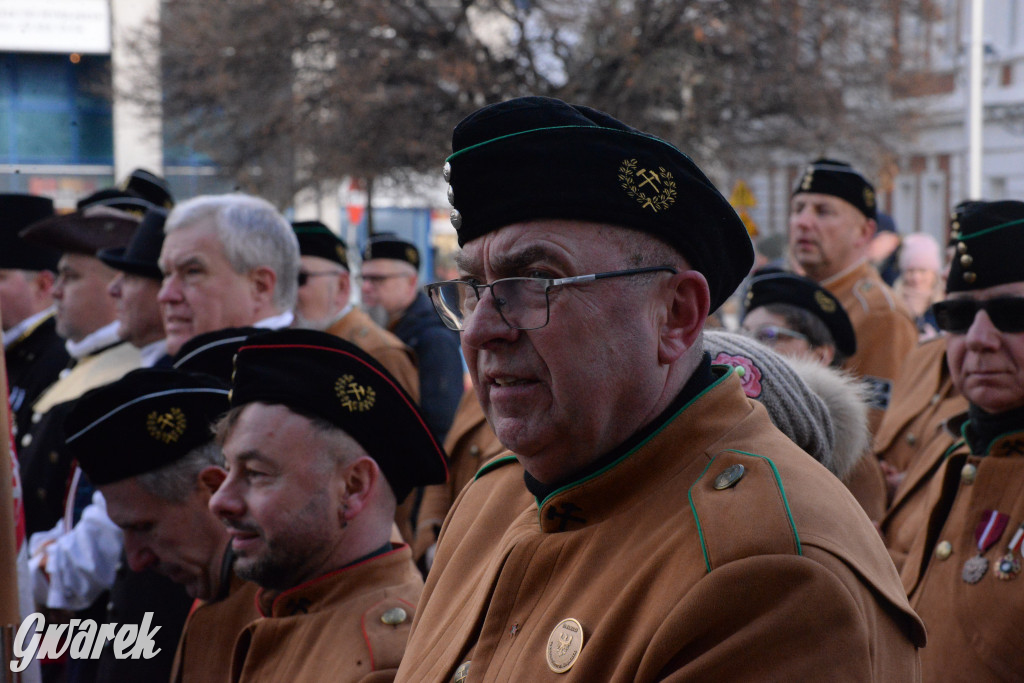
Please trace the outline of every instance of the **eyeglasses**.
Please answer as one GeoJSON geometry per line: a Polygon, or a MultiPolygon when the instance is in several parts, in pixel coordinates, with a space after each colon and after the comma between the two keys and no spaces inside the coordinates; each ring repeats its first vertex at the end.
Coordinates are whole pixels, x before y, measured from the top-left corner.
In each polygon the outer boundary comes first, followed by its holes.
{"type": "Polygon", "coordinates": [[[341,271],[320,271],[314,272],[300,271],[298,275],[298,287],[304,287],[310,278],[324,276],[337,276],[341,274],[341,271]]]}
{"type": "Polygon", "coordinates": [[[805,335],[796,331],[778,326],[771,325],[767,325],[745,333],[757,341],[770,346],[775,344],[783,338],[791,338],[805,341],[810,344],[809,338],[805,335]]]}
{"type": "Polygon", "coordinates": [[[985,300],[965,299],[949,299],[934,303],[932,309],[938,328],[953,334],[965,334],[973,323],[978,312],[982,310],[986,311],[994,326],[1004,333],[1017,333],[1024,332],[1024,297],[1000,297],[985,300]]]}
{"type": "Polygon", "coordinates": [[[365,283],[373,286],[377,286],[381,284],[385,281],[392,278],[409,277],[409,275],[401,273],[394,274],[366,275],[364,274],[357,277],[357,281],[365,283]]]}
{"type": "Polygon", "coordinates": [[[441,282],[428,285],[424,288],[445,325],[454,331],[463,331],[481,298],[481,290],[490,289],[494,305],[505,322],[515,330],[533,330],[541,328],[548,324],[550,316],[548,292],[555,287],[579,284],[608,278],[658,272],[678,273],[674,267],[660,266],[615,271],[554,279],[517,277],[500,279],[490,284],[481,284],[469,281],[455,280],[441,282]]]}

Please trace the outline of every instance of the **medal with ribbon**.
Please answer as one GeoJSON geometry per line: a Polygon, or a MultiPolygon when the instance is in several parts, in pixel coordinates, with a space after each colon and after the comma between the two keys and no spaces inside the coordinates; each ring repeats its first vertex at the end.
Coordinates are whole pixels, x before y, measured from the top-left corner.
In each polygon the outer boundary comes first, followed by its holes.
{"type": "Polygon", "coordinates": [[[1021,558],[1017,556],[1022,540],[1024,540],[1024,522],[1017,529],[1008,545],[1006,553],[997,565],[996,574],[997,578],[1004,580],[1010,580],[1015,578],[1021,571],[1021,558]]]}
{"type": "Polygon", "coordinates": [[[964,565],[962,573],[963,580],[970,584],[977,584],[988,570],[989,562],[983,555],[1000,537],[1008,522],[1009,516],[994,510],[987,510],[983,512],[981,521],[976,528],[974,536],[977,542],[978,555],[967,560],[964,565]]]}

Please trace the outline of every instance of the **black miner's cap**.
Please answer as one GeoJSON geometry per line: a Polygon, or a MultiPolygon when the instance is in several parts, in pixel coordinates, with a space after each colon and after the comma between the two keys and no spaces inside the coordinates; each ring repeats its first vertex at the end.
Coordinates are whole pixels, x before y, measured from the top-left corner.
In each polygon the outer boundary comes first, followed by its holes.
{"type": "Polygon", "coordinates": [[[300,255],[320,257],[337,263],[348,269],[347,249],[344,241],[320,221],[302,221],[291,223],[299,243],[300,255]]]}
{"type": "Polygon", "coordinates": [[[299,414],[320,417],[347,433],[378,463],[399,503],[416,487],[444,482],[447,477],[444,451],[435,439],[415,403],[393,377],[375,360],[359,348],[333,335],[316,331],[289,329],[269,332],[256,337],[240,348],[236,357],[231,398],[232,408],[256,402],[282,405],[299,414]]]}
{"type": "Polygon", "coordinates": [[[744,315],[757,308],[775,303],[788,304],[807,311],[822,321],[830,332],[839,351],[848,357],[856,353],[856,336],[849,317],[840,303],[833,294],[809,278],[775,268],[765,268],[755,272],[750,280],[744,304],[744,315]]]}
{"type": "Polygon", "coordinates": [[[959,205],[952,223],[951,243],[955,248],[947,281],[946,292],[952,292],[975,290],[1010,283],[1024,281],[1024,272],[1021,268],[1019,259],[1024,246],[1024,202],[1012,200],[990,202],[975,201],[959,205]]]}
{"type": "Polygon", "coordinates": [[[199,334],[191,338],[181,346],[172,363],[174,368],[187,372],[208,374],[222,379],[226,382],[230,383],[234,367],[234,358],[240,348],[255,335],[268,333],[269,329],[250,327],[233,327],[199,334]]]}
{"type": "Polygon", "coordinates": [[[450,183],[448,196],[460,246],[509,224],[533,220],[564,219],[610,224],[653,234],[677,249],[708,280],[712,310],[716,309],[732,294],[753,265],[753,250],[746,228],[728,202],[692,160],[669,143],[628,126],[605,113],[590,108],[543,97],[524,97],[482,108],[459,123],[452,134],[452,153],[444,167],[445,179],[450,183]]]}
{"type": "Polygon", "coordinates": [[[38,271],[45,270],[55,271],[60,257],[60,252],[51,248],[31,244],[19,238],[18,233],[31,224],[53,215],[54,211],[53,201],[48,198],[25,194],[0,194],[0,268],[38,271]]]}
{"type": "Polygon", "coordinates": [[[226,384],[212,377],[164,369],[141,369],[130,372],[115,382],[88,391],[76,401],[63,424],[67,446],[93,484],[101,486],[160,469],[177,461],[196,448],[214,440],[210,425],[227,411],[229,390],[226,384]]]}
{"type": "Polygon", "coordinates": [[[877,215],[876,193],[873,186],[847,162],[824,158],[820,158],[810,163],[805,169],[797,186],[793,191],[793,195],[801,193],[814,193],[835,196],[848,202],[868,218],[875,219],[877,215]]]}
{"type": "Polygon", "coordinates": [[[362,254],[362,260],[367,261],[380,258],[400,260],[409,263],[418,270],[420,266],[420,256],[418,248],[411,242],[393,233],[379,233],[370,238],[362,254]]]}

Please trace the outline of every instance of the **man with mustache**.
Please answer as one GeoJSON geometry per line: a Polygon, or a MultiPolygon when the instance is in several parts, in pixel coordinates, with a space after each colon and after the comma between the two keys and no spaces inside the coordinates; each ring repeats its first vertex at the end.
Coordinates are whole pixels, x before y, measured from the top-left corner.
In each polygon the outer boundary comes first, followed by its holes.
{"type": "Polygon", "coordinates": [[[927,485],[925,513],[915,520],[919,528],[900,575],[912,604],[926,622],[930,645],[921,652],[924,680],[949,680],[953,672],[972,681],[1016,680],[1024,668],[1024,642],[1015,626],[1024,606],[1021,588],[1021,546],[1024,534],[1024,394],[1024,279],[1018,257],[1024,244],[1024,201],[974,202],[960,210],[953,235],[955,252],[946,285],[946,299],[933,305],[938,326],[947,333],[946,358],[953,383],[968,402],[967,411],[946,423],[960,437],[943,455],[940,467],[927,485]]]}
{"type": "Polygon", "coordinates": [[[325,332],[284,330],[257,335],[241,346],[235,360],[230,411],[216,426],[229,474],[210,501],[210,508],[226,524],[235,558],[235,572],[260,585],[256,603],[263,618],[250,624],[237,639],[230,680],[317,681],[387,680],[400,663],[422,582],[408,545],[390,542],[396,503],[416,487],[445,481],[444,455],[412,399],[380,364],[359,348],[325,332]]]}

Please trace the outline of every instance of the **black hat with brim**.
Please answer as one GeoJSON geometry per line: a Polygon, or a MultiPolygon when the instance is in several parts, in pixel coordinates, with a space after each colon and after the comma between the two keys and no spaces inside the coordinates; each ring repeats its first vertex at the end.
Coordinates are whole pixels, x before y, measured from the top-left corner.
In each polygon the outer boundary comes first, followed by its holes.
{"type": "Polygon", "coordinates": [[[797,186],[793,192],[794,196],[801,193],[814,193],[834,196],[844,200],[852,205],[868,218],[877,219],[877,200],[874,187],[847,162],[832,159],[820,158],[810,163],[805,169],[797,186]]]}
{"type": "Polygon", "coordinates": [[[1024,246],[1024,202],[1013,200],[993,201],[995,202],[976,201],[961,205],[951,226],[953,230],[951,243],[955,249],[947,279],[946,292],[952,292],[978,290],[1000,285],[1024,281],[1024,273],[1018,260],[1024,246]]]}
{"type": "Polygon", "coordinates": [[[348,260],[345,242],[320,221],[302,221],[291,223],[299,243],[300,255],[317,257],[332,261],[341,265],[348,269],[348,260]]]}
{"type": "Polygon", "coordinates": [[[87,392],[76,401],[65,419],[64,428],[67,446],[93,484],[101,486],[161,469],[179,460],[195,449],[213,440],[211,424],[228,410],[229,388],[217,378],[165,369],[142,369],[130,372],[119,380],[87,392]]]}
{"type": "Polygon", "coordinates": [[[162,280],[162,273],[158,264],[164,237],[163,227],[168,214],[167,210],[155,207],[146,212],[127,246],[102,249],[97,253],[97,257],[108,266],[124,272],[157,280],[162,280]]]}
{"type": "Polygon", "coordinates": [[[393,233],[379,233],[370,237],[362,253],[362,261],[369,261],[375,259],[392,259],[407,262],[418,270],[420,266],[420,254],[418,248],[411,242],[393,233]]]}
{"type": "Polygon", "coordinates": [[[54,212],[53,201],[48,198],[25,194],[0,194],[0,268],[37,271],[46,270],[55,271],[60,257],[60,251],[23,241],[18,235],[25,227],[52,216],[54,212]]]}
{"type": "Polygon", "coordinates": [[[231,399],[232,408],[253,403],[282,405],[301,415],[321,418],[347,433],[377,462],[400,503],[416,487],[445,482],[447,477],[446,458],[416,404],[395,379],[374,359],[358,347],[330,334],[315,331],[290,329],[269,332],[254,338],[240,348],[236,357],[231,399]]]}

